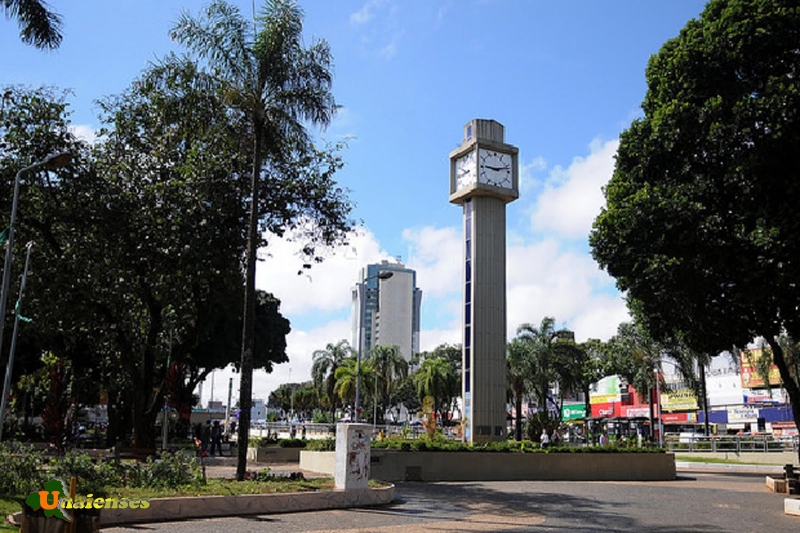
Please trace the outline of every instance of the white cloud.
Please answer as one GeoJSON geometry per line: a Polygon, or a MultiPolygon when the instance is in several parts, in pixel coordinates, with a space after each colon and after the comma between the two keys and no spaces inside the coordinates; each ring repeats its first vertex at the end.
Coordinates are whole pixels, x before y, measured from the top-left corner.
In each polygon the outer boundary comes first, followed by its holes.
{"type": "Polygon", "coordinates": [[[459,325],[449,329],[428,329],[420,331],[420,351],[430,351],[443,344],[458,344],[462,342],[462,333],[459,325]]]}
{"type": "Polygon", "coordinates": [[[351,300],[350,289],[356,282],[360,268],[370,263],[376,263],[391,256],[387,253],[382,251],[373,234],[366,230],[360,230],[349,239],[349,246],[326,250],[324,261],[307,270],[302,269],[303,263],[298,254],[303,244],[276,237],[270,238],[268,247],[259,251],[259,257],[264,258],[257,264],[256,284],[258,288],[272,293],[281,300],[281,312],[287,316],[323,311],[334,311],[348,305],[351,300]],[[299,270],[303,270],[303,274],[297,275],[299,270]]]}
{"type": "Polygon", "coordinates": [[[526,322],[537,324],[546,316],[554,317],[558,325],[571,328],[579,341],[589,338],[607,339],[615,333],[619,323],[627,319],[627,311],[623,300],[613,287],[613,280],[599,268],[590,257],[563,250],[556,240],[545,240],[537,243],[509,248],[507,256],[508,326],[509,337],[513,336],[518,326],[526,322]]]}
{"type": "Polygon", "coordinates": [[[557,167],[553,169],[543,191],[538,198],[531,217],[534,230],[542,232],[549,231],[567,238],[584,238],[588,236],[593,221],[599,213],[604,203],[602,188],[610,179],[614,166],[614,158],[619,142],[615,140],[606,142],[593,141],[590,146],[590,155],[584,158],[576,157],[568,168],[557,167]]]}
{"type": "Polygon", "coordinates": [[[423,291],[423,297],[438,297],[454,293],[460,290],[462,245],[460,230],[453,227],[439,228],[425,227],[421,229],[407,229],[403,231],[403,239],[409,242],[408,257],[407,265],[417,271],[417,284],[423,291]]]}
{"type": "Polygon", "coordinates": [[[360,25],[365,24],[371,20],[374,16],[374,13],[377,7],[384,3],[384,0],[369,0],[357,11],[350,15],[350,22],[355,25],[360,25]]]}
{"type": "Polygon", "coordinates": [[[385,59],[390,59],[396,55],[397,51],[397,43],[395,39],[394,39],[379,50],[378,55],[385,59]]]}
{"type": "Polygon", "coordinates": [[[529,192],[535,188],[537,181],[535,177],[535,173],[543,171],[547,168],[547,163],[543,157],[540,156],[535,158],[527,163],[521,163],[519,171],[519,189],[521,193],[529,192]]]}
{"type": "Polygon", "coordinates": [[[95,129],[90,125],[69,125],[69,131],[78,138],[86,142],[91,145],[95,143],[97,139],[95,129]]]}
{"type": "Polygon", "coordinates": [[[447,13],[453,6],[453,0],[448,0],[444,5],[440,6],[437,13],[436,22],[438,26],[444,18],[447,13]]]}
{"type": "MultiPolygon", "coordinates": [[[[521,237],[507,247],[507,322],[509,338],[513,337],[518,326],[525,322],[539,323],[544,316],[553,316],[559,323],[574,329],[577,339],[596,338],[606,339],[615,333],[619,323],[628,319],[625,303],[614,287],[613,280],[599,268],[589,255],[577,253],[563,247],[562,243],[555,239],[531,242],[530,238],[521,237]]],[[[403,238],[410,243],[408,266],[417,270],[418,285],[423,289],[421,349],[429,349],[443,342],[460,342],[462,258],[462,241],[461,228],[450,227],[438,228],[426,228],[403,231],[403,238]]]]}

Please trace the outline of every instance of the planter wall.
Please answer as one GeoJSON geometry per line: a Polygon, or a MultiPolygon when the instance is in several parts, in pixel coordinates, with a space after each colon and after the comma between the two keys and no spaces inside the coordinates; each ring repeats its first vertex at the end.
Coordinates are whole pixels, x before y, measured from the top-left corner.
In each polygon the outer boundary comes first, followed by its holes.
{"type": "Polygon", "coordinates": [[[100,519],[101,527],[131,523],[140,523],[214,517],[286,513],[317,510],[382,505],[390,503],[394,500],[395,492],[394,485],[384,488],[341,491],[330,491],[253,495],[225,496],[208,496],[184,498],[165,498],[149,499],[149,508],[135,510],[103,509],[100,519]]]}
{"type": "MultiPolygon", "coordinates": [[[[454,452],[407,452],[372,449],[370,478],[387,481],[512,481],[535,480],[588,481],[651,481],[672,480],[676,478],[674,455],[669,453],[520,453],[454,452]]],[[[328,474],[333,474],[333,452],[306,452],[302,452],[300,468],[328,474]],[[315,457],[323,453],[328,453],[331,457],[315,457]]]]}
{"type": "Polygon", "coordinates": [[[300,469],[334,476],[335,468],[335,451],[312,451],[302,450],[300,454],[300,469]]]}
{"type": "Polygon", "coordinates": [[[247,454],[248,461],[268,463],[295,463],[299,462],[301,448],[284,448],[277,446],[272,447],[262,447],[254,448],[248,447],[247,454]]]}

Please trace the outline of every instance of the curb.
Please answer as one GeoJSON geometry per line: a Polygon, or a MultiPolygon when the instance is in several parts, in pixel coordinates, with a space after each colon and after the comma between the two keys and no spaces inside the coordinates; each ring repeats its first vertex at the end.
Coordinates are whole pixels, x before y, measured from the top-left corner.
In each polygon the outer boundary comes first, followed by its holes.
{"type": "MultiPolygon", "coordinates": [[[[135,513],[128,509],[102,509],[99,519],[100,527],[218,517],[237,516],[260,514],[275,514],[386,505],[393,502],[395,498],[395,487],[392,483],[388,487],[345,490],[249,495],[184,497],[150,499],[148,509],[137,509],[135,513]]],[[[17,525],[22,524],[22,512],[9,515],[8,522],[17,525]]]]}

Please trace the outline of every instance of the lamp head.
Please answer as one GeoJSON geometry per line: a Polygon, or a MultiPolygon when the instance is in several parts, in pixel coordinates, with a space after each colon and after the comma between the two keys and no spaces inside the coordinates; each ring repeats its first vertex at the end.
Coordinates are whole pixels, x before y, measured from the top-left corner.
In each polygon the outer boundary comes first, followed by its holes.
{"type": "Polygon", "coordinates": [[[69,164],[72,159],[72,153],[64,151],[66,152],[51,154],[44,159],[42,163],[45,167],[51,170],[62,168],[69,164]]]}
{"type": "Polygon", "coordinates": [[[393,272],[389,271],[380,271],[377,276],[379,280],[385,280],[389,279],[393,276],[393,272]]]}

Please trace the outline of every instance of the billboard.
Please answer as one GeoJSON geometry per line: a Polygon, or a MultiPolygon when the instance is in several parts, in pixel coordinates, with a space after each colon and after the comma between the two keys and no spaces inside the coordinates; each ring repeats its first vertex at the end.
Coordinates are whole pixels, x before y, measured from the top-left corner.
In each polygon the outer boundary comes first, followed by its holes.
{"type": "Polygon", "coordinates": [[[662,411],[692,411],[698,409],[698,403],[697,398],[693,390],[689,388],[680,388],[675,390],[662,391],[660,396],[661,408],[662,411]]]}
{"type": "Polygon", "coordinates": [[[756,349],[740,351],[741,379],[743,388],[761,388],[774,385],[779,386],[782,384],[778,368],[774,363],[769,365],[768,378],[769,376],[769,384],[766,384],[759,369],[760,365],[765,365],[768,361],[762,361],[762,357],[767,357],[771,363],[772,359],[772,351],[769,349],[756,348],[756,349]]]}
{"type": "Polygon", "coordinates": [[[608,376],[593,384],[590,389],[590,400],[592,404],[597,404],[617,402],[618,404],[621,400],[620,389],[620,381],[618,376],[608,376]]]}

